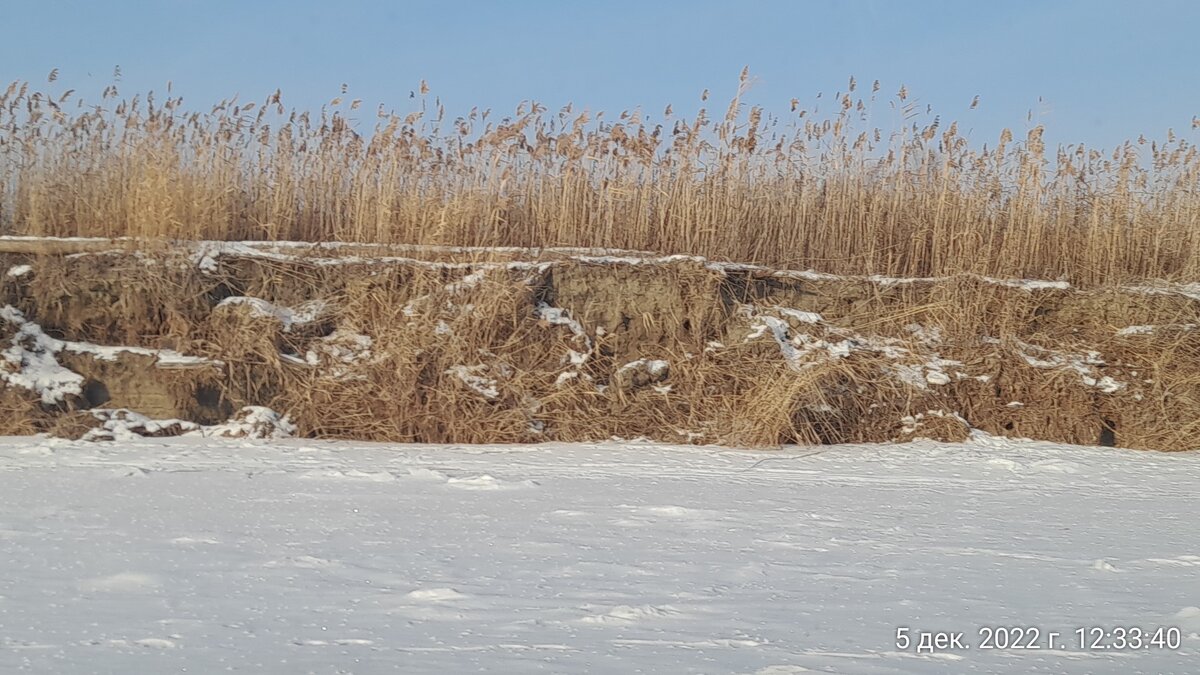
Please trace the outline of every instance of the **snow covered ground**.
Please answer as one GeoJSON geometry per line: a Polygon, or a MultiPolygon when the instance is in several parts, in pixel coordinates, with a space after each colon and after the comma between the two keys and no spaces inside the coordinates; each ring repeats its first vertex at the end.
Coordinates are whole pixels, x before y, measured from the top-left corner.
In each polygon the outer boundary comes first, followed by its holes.
{"type": "Polygon", "coordinates": [[[1200,484],[1200,457],[981,439],[962,444],[843,446],[771,454],[629,443],[504,447],[411,446],[186,438],[84,443],[37,438],[0,438],[0,672],[78,673],[255,672],[270,673],[499,672],[726,673],[1195,672],[1200,644],[1200,535],[1195,516],[1200,484]],[[1093,626],[1180,627],[1179,648],[1081,650],[1074,629],[1093,626]],[[1051,631],[1058,633],[1055,650],[979,649],[982,626],[1036,627],[1043,648],[1051,631]],[[961,632],[966,648],[916,654],[921,631],[961,632]],[[910,647],[897,647],[897,627],[910,628],[910,647]]]}

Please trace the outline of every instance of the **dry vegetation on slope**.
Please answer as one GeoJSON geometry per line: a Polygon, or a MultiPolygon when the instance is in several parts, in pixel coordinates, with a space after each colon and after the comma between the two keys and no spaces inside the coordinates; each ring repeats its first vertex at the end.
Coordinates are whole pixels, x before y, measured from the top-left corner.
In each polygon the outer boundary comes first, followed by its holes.
{"type": "Polygon", "coordinates": [[[536,103],[522,105],[509,117],[478,111],[451,121],[422,84],[418,110],[406,115],[365,109],[358,100],[336,99],[318,113],[286,111],[278,91],[262,101],[225,101],[206,113],[189,112],[172,94],[121,99],[115,84],[94,107],[52,83],[46,93],[16,82],[0,96],[0,234],[381,242],[485,246],[599,246],[701,255],[709,258],[848,274],[914,277],[970,272],[999,277],[1066,279],[1081,287],[1151,278],[1200,279],[1200,158],[1194,144],[1172,134],[1163,142],[1135,141],[1105,153],[1077,145],[1046,151],[1039,125],[1017,135],[1006,131],[989,147],[967,142],[955,123],[932,118],[902,90],[891,100],[881,101],[878,82],[866,93],[852,81],[829,117],[799,109],[778,118],[740,103],[751,78],[744,72],[738,92],[719,119],[633,112],[607,118],[568,106],[553,115],[536,103]],[[905,123],[893,134],[870,127],[872,107],[885,104],[905,123]]]}
{"type": "Polygon", "coordinates": [[[0,254],[0,343],[0,403],[11,411],[0,420],[0,434],[42,430],[73,435],[97,421],[86,410],[128,408],[159,418],[179,417],[209,425],[250,404],[289,413],[302,434],[324,437],[433,442],[581,441],[643,436],[662,441],[748,445],[892,440],[920,436],[960,440],[972,427],[1001,435],[1162,450],[1193,449],[1200,427],[1200,286],[1163,284],[1080,290],[1063,283],[1008,281],[966,274],[930,279],[846,277],[719,263],[689,256],[599,255],[581,251],[294,246],[209,243],[159,251],[113,249],[111,242],[0,240],[0,249],[57,250],[56,255],[0,254]]]}

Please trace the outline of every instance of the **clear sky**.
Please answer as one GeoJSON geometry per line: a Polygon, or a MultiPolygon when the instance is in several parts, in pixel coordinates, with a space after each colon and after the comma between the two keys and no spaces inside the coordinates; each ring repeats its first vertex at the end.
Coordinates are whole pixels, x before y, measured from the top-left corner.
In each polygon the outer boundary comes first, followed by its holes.
{"type": "Polygon", "coordinates": [[[114,65],[122,66],[122,94],[163,88],[168,80],[198,110],[234,93],[257,101],[280,87],[287,106],[316,107],[338,95],[341,83],[372,112],[379,102],[404,113],[414,108],[408,94],[425,78],[453,117],[476,105],[509,113],[521,99],[533,98],[554,109],[567,102],[613,113],[640,105],[656,116],[668,102],[689,115],[699,104],[699,92],[710,87],[718,113],[732,93],[743,65],[759,78],[748,100],[782,112],[794,96],[809,108],[822,91],[826,102],[853,75],[864,85],[878,78],[889,95],[905,84],[913,96],[981,141],[991,142],[1005,125],[1023,132],[1028,111],[1048,127],[1049,141],[1108,146],[1141,133],[1160,139],[1169,127],[1189,135],[1192,118],[1200,113],[1200,1],[1029,0],[944,2],[717,0],[666,2],[616,0],[400,1],[217,0],[133,1],[0,0],[0,14],[6,27],[0,46],[0,80],[26,79],[42,85],[51,68],[60,68],[60,85],[94,93],[110,82],[114,65]],[[982,97],[979,110],[967,111],[975,95],[982,97]]]}

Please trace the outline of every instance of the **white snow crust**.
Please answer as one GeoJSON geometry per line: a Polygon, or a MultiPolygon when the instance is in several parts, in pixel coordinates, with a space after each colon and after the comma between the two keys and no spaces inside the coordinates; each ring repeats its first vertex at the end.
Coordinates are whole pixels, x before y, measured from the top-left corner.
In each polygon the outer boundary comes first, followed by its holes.
{"type": "Polygon", "coordinates": [[[1195,526],[1195,496],[1200,490],[1200,457],[1013,441],[977,434],[968,442],[792,448],[776,453],[630,443],[475,447],[237,440],[193,436],[86,443],[44,438],[0,438],[0,672],[79,673],[251,672],[256,673],[862,673],[1193,673],[1200,641],[1200,542],[1195,526]],[[1072,630],[1092,626],[1177,626],[1183,635],[1180,649],[1086,651],[1071,643],[1072,630]],[[1061,633],[1062,649],[978,650],[982,626],[1030,626],[1061,633]],[[896,645],[896,629],[963,632],[969,648],[919,654],[896,645]]]}

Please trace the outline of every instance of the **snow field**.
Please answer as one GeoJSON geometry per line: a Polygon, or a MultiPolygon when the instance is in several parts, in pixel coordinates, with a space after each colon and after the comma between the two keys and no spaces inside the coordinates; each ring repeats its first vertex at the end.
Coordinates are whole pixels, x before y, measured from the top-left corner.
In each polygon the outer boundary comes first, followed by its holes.
{"type": "Polygon", "coordinates": [[[1200,479],[1200,455],[1148,453],[1011,441],[978,435],[968,443],[842,446],[763,453],[631,443],[519,446],[408,446],[184,437],[89,444],[42,438],[0,438],[0,672],[109,673],[151,672],[378,673],[392,672],[729,673],[1192,672],[1200,635],[1200,542],[1191,516],[1200,479]],[[895,630],[962,631],[976,645],[983,626],[1031,626],[1069,636],[1077,626],[1179,626],[1183,640],[1179,650],[949,650],[929,655],[896,647],[895,630]]]}

